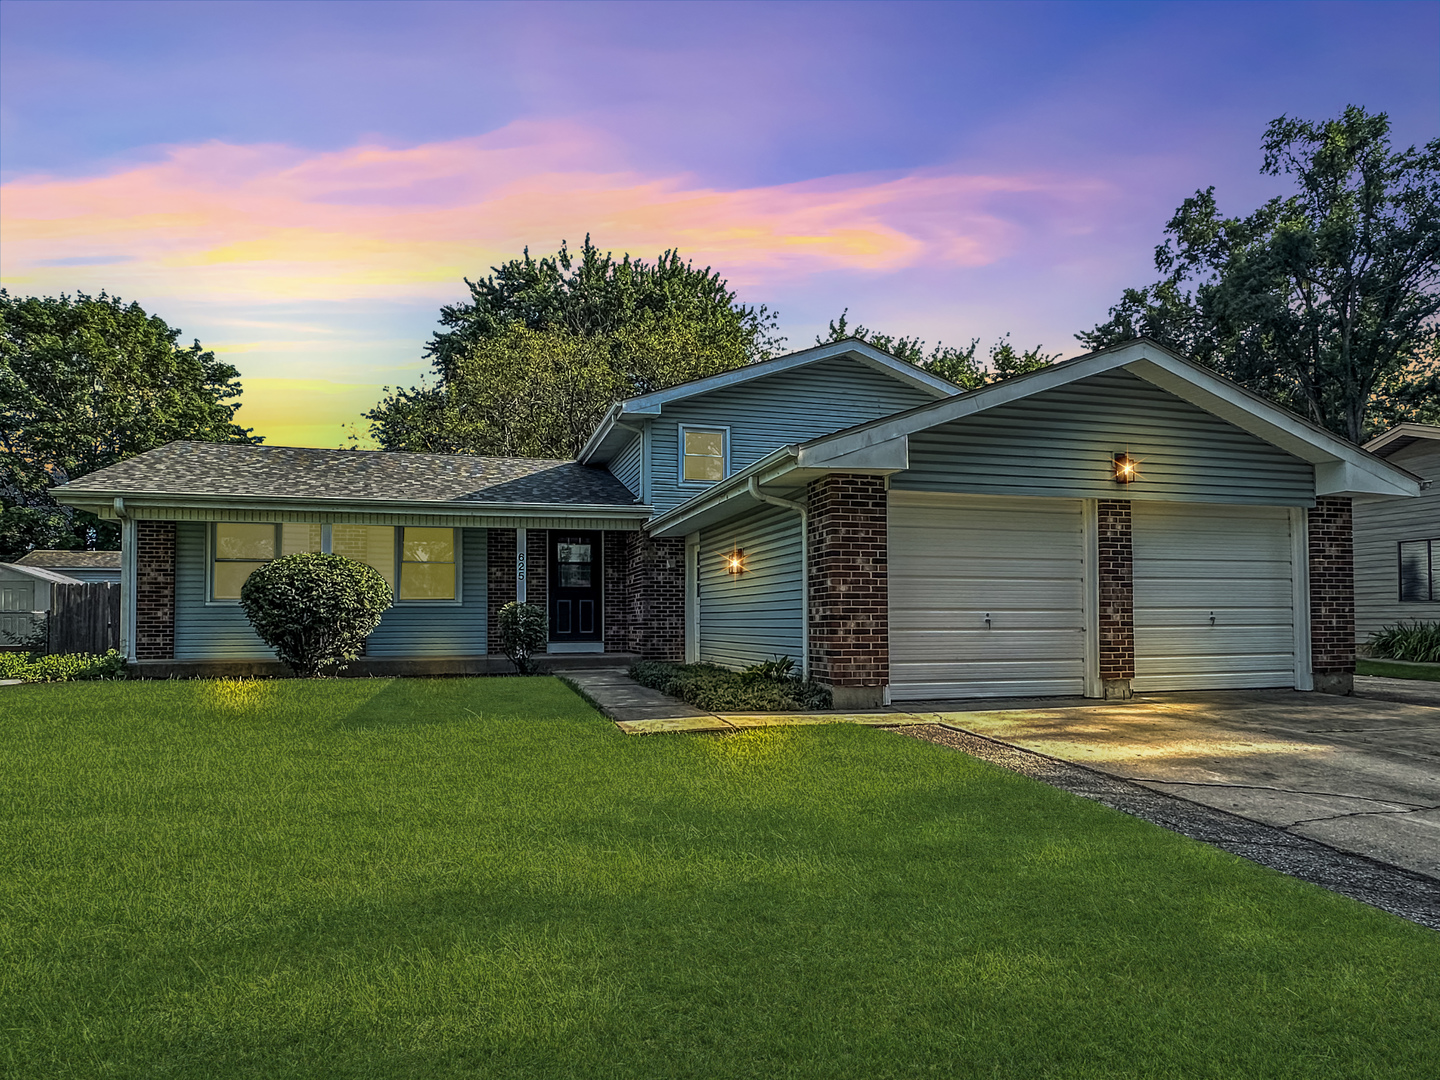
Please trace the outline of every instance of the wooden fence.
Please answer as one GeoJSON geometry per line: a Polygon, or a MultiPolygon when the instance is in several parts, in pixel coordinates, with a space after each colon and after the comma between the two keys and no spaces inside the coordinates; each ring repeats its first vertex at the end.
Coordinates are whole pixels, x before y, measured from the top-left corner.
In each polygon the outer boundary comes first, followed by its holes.
{"type": "Polygon", "coordinates": [[[64,653],[102,654],[111,649],[120,649],[120,584],[107,582],[90,582],[77,584],[52,586],[48,641],[48,651],[53,654],[64,653]]]}

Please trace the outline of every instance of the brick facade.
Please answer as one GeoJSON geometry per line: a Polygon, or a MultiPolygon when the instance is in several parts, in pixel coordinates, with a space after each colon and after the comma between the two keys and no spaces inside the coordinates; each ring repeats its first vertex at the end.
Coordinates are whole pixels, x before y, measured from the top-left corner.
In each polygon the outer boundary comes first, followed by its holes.
{"type": "Polygon", "coordinates": [[[1098,501],[1098,553],[1097,568],[1098,590],[1099,672],[1107,699],[1130,697],[1130,682],[1135,676],[1132,516],[1130,500],[1102,499],[1098,501]]]}
{"type": "Polygon", "coordinates": [[[516,529],[487,529],[487,653],[500,654],[498,623],[498,609],[516,599],[516,529]]]}
{"type": "Polygon", "coordinates": [[[604,647],[606,652],[629,652],[629,605],[626,587],[627,555],[627,538],[633,534],[608,530],[603,535],[603,613],[604,647]]]}
{"type": "Polygon", "coordinates": [[[527,595],[527,603],[539,607],[548,611],[549,530],[539,529],[528,529],[526,549],[527,595]]]}
{"type": "Polygon", "coordinates": [[[1319,496],[1314,507],[1308,511],[1308,550],[1311,662],[1316,691],[1349,694],[1352,690],[1356,659],[1355,628],[1354,559],[1351,499],[1319,496]]]}
{"type": "Polygon", "coordinates": [[[684,538],[656,539],[642,532],[625,534],[624,586],[627,605],[627,635],[629,650],[649,659],[683,662],[685,652],[685,621],[684,538]]]}
{"type": "Polygon", "coordinates": [[[176,561],[176,526],[173,522],[137,521],[136,526],[136,594],[135,598],[136,624],[135,656],[137,660],[169,660],[174,658],[175,639],[176,561]]]}
{"type": "Polygon", "coordinates": [[[888,526],[887,493],[883,477],[837,473],[818,478],[808,485],[808,566],[810,658],[812,677],[832,687],[837,708],[879,706],[889,677],[888,628],[888,526]]]}

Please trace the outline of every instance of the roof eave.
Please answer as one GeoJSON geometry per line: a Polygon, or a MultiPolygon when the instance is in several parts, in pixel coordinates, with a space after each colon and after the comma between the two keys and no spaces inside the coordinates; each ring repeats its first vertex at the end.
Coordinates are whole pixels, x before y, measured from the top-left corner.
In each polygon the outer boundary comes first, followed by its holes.
{"type": "Polygon", "coordinates": [[[98,506],[112,508],[117,498],[130,505],[126,509],[198,507],[207,509],[221,506],[247,510],[275,509],[289,511],[311,508],[324,512],[354,511],[376,513],[416,514],[421,513],[482,517],[529,516],[573,516],[582,517],[617,516],[645,520],[654,512],[647,505],[478,501],[474,500],[432,500],[364,499],[349,497],[325,498],[307,496],[182,494],[124,490],[91,490],[67,492],[65,485],[51,490],[51,494],[62,503],[83,508],[98,506]]]}

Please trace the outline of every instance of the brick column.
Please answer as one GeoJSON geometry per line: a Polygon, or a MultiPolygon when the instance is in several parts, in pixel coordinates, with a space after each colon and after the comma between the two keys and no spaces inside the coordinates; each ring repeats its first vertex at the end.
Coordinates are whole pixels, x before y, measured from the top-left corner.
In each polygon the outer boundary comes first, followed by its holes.
{"type": "Polygon", "coordinates": [[[527,575],[527,604],[537,606],[548,613],[548,586],[549,530],[541,529],[527,529],[526,559],[527,575]]]}
{"type": "Polygon", "coordinates": [[[487,529],[487,653],[500,655],[498,621],[498,611],[506,604],[514,601],[516,597],[516,529],[487,529]]]}
{"type": "Polygon", "coordinates": [[[836,709],[879,707],[889,675],[888,632],[888,524],[886,487],[882,477],[836,473],[813,480],[808,487],[808,535],[809,641],[812,678],[831,686],[836,709]]]}
{"type": "Polygon", "coordinates": [[[136,633],[135,654],[137,660],[169,660],[174,658],[175,636],[176,556],[176,525],[170,521],[136,521],[136,633]]]}
{"type": "Polygon", "coordinates": [[[1131,501],[1100,499],[1098,503],[1098,555],[1097,566],[1098,588],[1099,672],[1105,699],[1128,699],[1132,695],[1131,684],[1135,674],[1132,519],[1131,501]]]}
{"type": "Polygon", "coordinates": [[[629,652],[629,600],[626,588],[626,541],[630,534],[616,531],[605,531],[603,535],[603,620],[604,648],[606,652],[629,652]]]}
{"type": "Polygon", "coordinates": [[[625,589],[628,602],[628,634],[629,650],[649,659],[683,662],[685,653],[684,538],[656,539],[642,532],[627,534],[625,546],[625,589]]]}
{"type": "Polygon", "coordinates": [[[1347,498],[1320,497],[1308,512],[1308,550],[1311,664],[1315,691],[1336,694],[1352,693],[1356,660],[1353,533],[1351,500],[1347,498]]]}

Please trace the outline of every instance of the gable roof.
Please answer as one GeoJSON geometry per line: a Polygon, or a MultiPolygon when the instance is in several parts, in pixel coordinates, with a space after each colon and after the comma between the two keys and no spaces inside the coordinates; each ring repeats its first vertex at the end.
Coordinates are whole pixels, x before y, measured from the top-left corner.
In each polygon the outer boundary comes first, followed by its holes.
{"type": "Polygon", "coordinates": [[[633,437],[633,432],[622,425],[626,418],[644,419],[661,415],[665,405],[827,360],[840,358],[852,360],[884,373],[907,385],[939,398],[946,398],[963,392],[959,386],[889,354],[859,339],[851,338],[817,346],[715,375],[694,380],[618,402],[605,416],[578,456],[580,463],[603,463],[633,437]]]}
{"type": "Polygon", "coordinates": [[[468,505],[629,508],[637,506],[634,495],[605,470],[557,460],[338,450],[178,441],[89,474],[51,491],[62,502],[90,502],[147,496],[212,499],[400,504],[468,505]]]}
{"type": "Polygon", "coordinates": [[[1426,440],[1440,441],[1440,426],[1412,423],[1402,423],[1391,428],[1364,444],[1364,449],[1387,459],[1391,454],[1416,442],[1426,440]]]}
{"type": "Polygon", "coordinates": [[[52,569],[121,569],[121,554],[119,550],[108,551],[54,550],[36,549],[16,560],[15,565],[42,567],[52,569]]]}
{"type": "Polygon", "coordinates": [[[650,526],[656,536],[676,536],[722,519],[746,506],[730,504],[750,497],[751,483],[779,482],[794,486],[827,472],[891,474],[909,469],[908,435],[955,421],[1108,371],[1122,369],[1315,466],[1316,495],[1353,495],[1416,496],[1422,480],[1317,425],[1295,415],[1202,366],[1177,355],[1149,339],[1139,339],[1071,359],[970,392],[782,448],[658,518],[650,526]]]}
{"type": "Polygon", "coordinates": [[[0,563],[0,567],[19,572],[23,575],[52,584],[84,584],[79,579],[68,576],[44,567],[21,565],[17,563],[0,563]]]}

